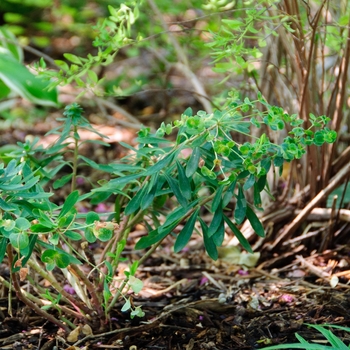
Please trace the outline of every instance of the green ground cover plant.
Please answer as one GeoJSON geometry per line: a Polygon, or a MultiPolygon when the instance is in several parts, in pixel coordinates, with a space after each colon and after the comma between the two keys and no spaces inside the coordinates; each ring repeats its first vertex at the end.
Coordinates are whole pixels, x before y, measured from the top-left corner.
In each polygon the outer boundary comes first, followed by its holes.
{"type": "MultiPolygon", "coordinates": [[[[174,236],[174,251],[179,252],[185,247],[195,232],[202,236],[206,252],[214,260],[218,258],[217,247],[221,246],[227,226],[233,233],[246,251],[253,251],[238,227],[246,218],[257,234],[263,237],[265,233],[256,213],[262,206],[261,194],[265,192],[272,198],[267,179],[268,171],[282,171],[284,163],[301,159],[311,148],[332,145],[336,140],[337,132],[329,127],[330,118],[323,113],[298,115],[268,102],[258,88],[254,97],[243,97],[241,92],[233,91],[226,94],[215,109],[211,106],[195,113],[188,107],[178,120],[162,123],[154,134],[148,126],[140,129],[137,136],[137,147],[121,143],[128,151],[128,155],[116,163],[100,164],[79,153],[83,142],[78,133],[84,129],[97,134],[83,114],[83,110],[76,102],[66,107],[59,127],[51,132],[57,135],[57,141],[47,149],[38,145],[38,140],[18,144],[18,148],[4,157],[0,170],[0,202],[1,216],[0,239],[0,261],[6,259],[11,267],[11,283],[0,277],[3,284],[15,292],[19,299],[49,321],[69,332],[77,326],[70,319],[88,324],[96,331],[107,330],[111,311],[120,300],[124,300],[122,312],[130,312],[131,317],[144,315],[141,307],[133,307],[128,292],[139,293],[143,284],[136,276],[137,269],[162,243],[167,236],[174,236]],[[121,279],[117,274],[129,234],[136,224],[142,224],[147,232],[138,242],[135,248],[147,250],[141,259],[129,262],[129,267],[121,279]],[[92,184],[91,192],[81,193],[77,188],[77,182],[81,175],[78,168],[82,166],[108,174],[108,179],[92,184]],[[103,215],[94,212],[81,213],[77,209],[82,200],[95,204],[107,201],[114,201],[114,211],[103,215]],[[54,190],[70,185],[69,195],[60,206],[51,199],[49,182],[54,190]],[[50,283],[54,291],[48,292],[32,277],[28,268],[50,283]],[[104,248],[97,262],[88,246],[96,243],[104,248]],[[67,280],[77,295],[73,297],[64,287],[63,280],[67,280]],[[27,280],[34,292],[28,292],[21,287],[21,280],[27,280]],[[272,132],[281,132],[281,142],[276,142],[268,135],[272,132]],[[202,212],[211,213],[211,222],[204,221],[202,212]],[[64,166],[72,171],[63,177],[59,175],[64,166]],[[173,233],[180,225],[184,225],[180,233],[173,233]],[[64,156],[67,152],[71,153],[69,160],[64,156]],[[88,270],[88,274],[83,273],[81,266],[88,270]],[[253,194],[249,201],[248,191],[253,194]]],[[[43,59],[35,66],[40,75],[50,81],[50,87],[74,83],[82,91],[81,96],[88,91],[104,97],[101,87],[104,80],[97,75],[97,68],[112,63],[120,49],[143,41],[142,36],[131,31],[140,14],[140,2],[131,2],[116,8],[109,6],[110,16],[97,25],[98,33],[94,42],[97,52],[83,57],[67,52],[63,59],[54,61],[59,70],[48,69],[43,59]]],[[[272,22],[278,18],[274,15],[267,17],[268,8],[250,9],[245,20],[234,19],[223,21],[225,30],[208,46],[217,62],[216,70],[227,72],[234,59],[235,68],[255,75],[252,59],[262,57],[259,49],[252,47],[244,48],[246,38],[255,41],[263,48],[266,43],[260,36],[255,24],[268,19],[272,22]],[[221,59],[230,59],[228,63],[222,64],[221,59]]],[[[184,68],[188,64],[176,48],[178,60],[184,68]]],[[[292,32],[290,25],[291,17],[283,19],[287,32],[292,32]]],[[[268,27],[268,36],[278,33],[268,27]]],[[[218,2],[212,1],[211,6],[220,7],[218,2]]]]}
{"type": "Polygon", "coordinates": [[[131,317],[144,315],[140,307],[132,308],[127,292],[131,288],[136,294],[142,287],[142,281],[135,277],[138,265],[144,261],[178,225],[185,224],[175,241],[174,249],[177,253],[184,248],[195,230],[202,236],[207,254],[214,259],[218,258],[217,247],[223,243],[226,223],[247,251],[252,252],[249,244],[237,227],[246,217],[258,235],[264,236],[264,230],[253,208],[261,209],[260,192],[268,190],[266,176],[271,167],[282,167],[284,162],[300,158],[308,145],[319,145],[334,142],[336,134],[324,125],[329,121],[326,117],[312,117],[313,123],[308,129],[303,129],[301,120],[295,115],[289,115],[280,108],[269,105],[260,94],[256,101],[240,101],[233,99],[226,110],[218,110],[211,114],[201,111],[193,116],[190,109],[186,110],[180,120],[168,125],[162,124],[154,135],[146,127],[139,131],[137,141],[140,146],[136,148],[123,144],[133,152],[115,164],[99,164],[79,154],[80,141],[79,130],[84,129],[96,132],[82,114],[81,106],[74,104],[66,107],[61,126],[51,132],[59,136],[55,144],[46,149],[33,143],[19,144],[20,150],[8,155],[13,158],[8,164],[2,163],[1,176],[1,216],[0,261],[6,256],[11,266],[12,286],[2,278],[7,286],[15,291],[19,299],[52,322],[66,330],[73,326],[65,315],[73,315],[82,321],[89,320],[94,329],[104,329],[112,308],[120,298],[126,299],[122,311],[131,311],[131,317]],[[115,277],[129,233],[137,223],[142,223],[149,233],[136,243],[136,249],[149,249],[141,260],[132,262],[122,281],[115,277]],[[289,136],[280,145],[272,143],[265,134],[243,144],[237,143],[231,135],[232,131],[250,135],[250,127],[260,127],[263,123],[274,130],[284,129],[286,123],[293,126],[289,136]],[[80,194],[76,187],[79,160],[96,170],[109,173],[112,179],[104,183],[98,184],[88,193],[80,194]],[[48,179],[54,179],[61,168],[67,164],[72,168],[71,174],[56,180],[53,185],[56,189],[71,181],[71,191],[63,205],[59,206],[50,200],[51,193],[44,189],[48,179]],[[78,213],[75,207],[79,201],[90,200],[96,203],[106,200],[114,195],[115,211],[103,219],[95,211],[84,214],[78,213]],[[27,274],[27,265],[53,286],[55,293],[43,293],[42,287],[27,274]],[[59,268],[78,294],[78,299],[72,297],[57,280],[53,271],[59,268]],[[97,241],[105,243],[104,251],[98,263],[88,252],[88,245],[97,241]],[[19,278],[27,278],[32,286],[48,304],[22,290],[19,278]],[[206,223],[201,217],[201,212],[204,208],[213,214],[211,224],[206,223]],[[64,159],[63,154],[72,142],[72,158],[70,162],[64,159]],[[254,203],[248,202],[244,193],[253,187],[254,203]],[[228,205],[235,197],[234,222],[228,205]],[[91,269],[87,277],[78,266],[84,264],[91,269]],[[165,137],[176,130],[176,141],[170,141],[165,137]],[[59,312],[54,316],[46,311],[48,306],[59,312]],[[184,150],[190,150],[190,156],[180,156],[184,150]],[[196,221],[200,223],[201,231],[195,225],[196,221]],[[261,111],[256,105],[261,105],[265,111],[261,111]],[[112,287],[119,282],[118,288],[112,287]]]}

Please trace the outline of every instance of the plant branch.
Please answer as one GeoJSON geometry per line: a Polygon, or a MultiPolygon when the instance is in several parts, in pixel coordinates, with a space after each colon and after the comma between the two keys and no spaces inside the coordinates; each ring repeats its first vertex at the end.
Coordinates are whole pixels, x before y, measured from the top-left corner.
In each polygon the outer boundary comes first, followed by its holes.
{"type": "Polygon", "coordinates": [[[7,255],[9,260],[9,264],[11,269],[11,275],[13,283],[13,287],[19,300],[21,301],[30,308],[32,309],[39,315],[51,322],[60,328],[62,328],[66,333],[70,332],[70,331],[69,327],[68,327],[56,318],[42,309],[35,303],[26,297],[22,292],[18,278],[18,277],[17,273],[13,272],[13,260],[12,247],[8,245],[7,250],[7,255]]]}

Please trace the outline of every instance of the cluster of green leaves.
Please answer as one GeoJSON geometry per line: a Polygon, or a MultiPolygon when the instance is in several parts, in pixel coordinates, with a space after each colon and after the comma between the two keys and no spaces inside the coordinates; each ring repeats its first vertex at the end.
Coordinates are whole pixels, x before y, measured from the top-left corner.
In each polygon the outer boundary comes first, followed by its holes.
{"type": "Polygon", "coordinates": [[[320,145],[325,142],[335,142],[336,134],[324,125],[330,120],[323,116],[314,119],[309,129],[302,129],[302,121],[295,115],[289,115],[281,108],[269,105],[259,93],[257,100],[232,101],[226,109],[209,114],[201,110],[193,116],[191,109],[187,109],[180,119],[172,124],[163,123],[155,134],[151,134],[149,128],[143,128],[138,135],[139,148],[124,145],[132,150],[133,154],[122,160],[126,167],[113,179],[93,191],[97,193],[117,194],[115,219],[120,220],[122,214],[126,216],[134,216],[144,223],[149,231],[148,235],[141,238],[135,247],[141,249],[146,248],[160,242],[181,223],[185,224],[183,230],[176,236],[175,251],[180,251],[188,242],[193,232],[197,230],[196,221],[200,223],[206,251],[214,259],[218,258],[217,248],[223,242],[226,223],[237,237],[244,248],[251,252],[249,244],[237,227],[247,217],[258,235],[263,236],[264,230],[253,209],[261,207],[261,191],[268,191],[266,174],[272,166],[283,168],[283,162],[301,158],[310,144],[320,145]],[[260,127],[264,125],[273,130],[280,130],[291,126],[291,131],[281,144],[274,144],[264,132],[261,136],[243,144],[237,143],[232,135],[237,132],[246,135],[251,135],[251,127],[260,127]],[[208,225],[200,218],[204,208],[213,214],[212,222],[208,225]],[[231,221],[228,206],[232,199],[235,203],[234,216],[235,223],[231,221]],[[176,141],[172,142],[163,137],[177,131],[176,141]],[[248,203],[246,192],[253,188],[253,203],[248,203]],[[159,217],[165,216],[164,223],[159,217]],[[153,226],[148,223],[152,218],[153,226]],[[189,152],[191,156],[183,156],[189,152]]]}
{"type": "MultiPolygon", "coordinates": [[[[97,87],[105,79],[99,79],[94,69],[102,66],[106,66],[113,62],[120,48],[140,39],[141,38],[131,39],[131,27],[139,16],[139,1],[129,1],[130,7],[123,3],[117,9],[110,5],[107,7],[110,13],[109,17],[102,20],[94,27],[98,32],[93,44],[98,50],[97,55],[88,54],[86,58],[69,53],[64,54],[66,61],[62,60],[55,60],[56,65],[60,68],[59,72],[46,70],[45,62],[43,60],[37,68],[42,76],[51,81],[50,88],[53,88],[61,84],[65,85],[74,82],[80,87],[93,90],[98,95],[102,94],[97,87]]],[[[82,94],[86,92],[85,89],[82,94]]]]}
{"type": "Polygon", "coordinates": [[[31,73],[23,64],[23,53],[21,48],[18,44],[14,35],[4,27],[0,27],[0,99],[8,97],[11,92],[16,94],[36,104],[50,106],[57,106],[57,92],[55,89],[51,91],[46,90],[48,84],[31,73]]]}
{"type": "MultiPolygon", "coordinates": [[[[133,152],[117,163],[99,164],[79,154],[79,148],[84,141],[80,141],[79,130],[84,129],[97,133],[82,114],[82,108],[75,103],[66,107],[61,125],[50,132],[58,136],[55,144],[46,149],[37,145],[37,140],[18,144],[18,149],[7,154],[8,163],[2,163],[0,170],[0,262],[12,248],[17,254],[11,262],[13,272],[17,272],[28,263],[37,266],[36,259],[31,260],[32,255],[39,256],[45,267],[45,279],[56,266],[68,275],[67,269],[84,263],[100,273],[92,284],[82,275],[78,276],[90,287],[88,296],[70,274],[70,279],[86,308],[99,310],[99,318],[108,317],[108,312],[120,297],[125,297],[124,311],[131,309],[131,316],[143,316],[141,308],[131,308],[131,302],[122,291],[130,288],[137,293],[142,287],[142,282],[134,276],[138,265],[136,260],[129,268],[119,290],[113,294],[111,288],[129,233],[136,223],[142,222],[149,232],[135,245],[138,250],[158,245],[180,225],[184,224],[183,229],[176,236],[174,250],[178,252],[185,247],[195,230],[202,235],[207,253],[213,260],[218,258],[217,247],[223,243],[226,223],[247,251],[253,251],[238,227],[246,217],[258,235],[264,236],[264,229],[253,209],[261,207],[261,191],[268,190],[266,175],[271,166],[282,166],[284,161],[300,158],[310,144],[320,145],[324,142],[333,142],[336,135],[325,126],[329,118],[311,116],[312,124],[308,129],[302,129],[302,123],[296,116],[286,114],[281,107],[270,106],[259,93],[257,101],[243,100],[232,100],[227,109],[210,114],[200,111],[194,116],[189,108],[174,124],[162,124],[155,134],[151,134],[149,128],[140,129],[137,140],[140,146],[136,148],[123,144],[133,152]],[[93,168],[109,173],[112,179],[101,183],[87,193],[81,194],[75,188],[78,171],[78,161],[93,168]],[[280,145],[272,143],[265,134],[249,143],[240,144],[234,140],[234,133],[251,135],[250,128],[263,126],[276,130],[291,126],[290,134],[280,145]],[[102,221],[96,212],[78,213],[76,207],[79,201],[89,200],[95,203],[106,201],[111,195],[115,195],[115,210],[106,221],[102,221]],[[58,188],[71,181],[71,192],[61,206],[50,201],[51,193],[44,191],[48,181],[56,177],[65,164],[71,167],[72,173],[53,181],[54,187],[58,188]],[[115,252],[108,251],[104,260],[97,264],[89,260],[75,243],[91,244],[98,240],[116,248],[115,252]],[[201,216],[205,209],[213,213],[211,223],[205,222],[201,216]],[[248,203],[246,191],[253,190],[253,203],[248,203]],[[165,136],[177,132],[175,141],[168,140],[165,136]],[[72,151],[72,161],[66,160],[63,154],[72,151]],[[229,203],[235,203],[232,222],[229,203]],[[94,302],[89,302],[90,295],[94,302]]],[[[55,301],[55,308],[59,307],[60,295],[64,295],[63,286],[54,284],[58,294],[49,297],[55,301]]],[[[44,272],[37,267],[40,274],[44,272]]]]}
{"type": "MultiPolygon", "coordinates": [[[[93,304],[87,303],[90,297],[84,292],[78,293],[80,282],[76,282],[74,286],[79,296],[89,307],[104,310],[110,309],[120,297],[125,297],[127,305],[123,307],[124,311],[131,309],[132,316],[143,316],[142,309],[130,307],[130,300],[126,298],[123,289],[130,288],[137,294],[142,287],[142,282],[134,276],[138,265],[137,260],[130,267],[129,271],[125,271],[125,280],[123,286],[117,293],[112,294],[111,285],[115,280],[115,275],[119,262],[123,260],[121,256],[126,243],[125,239],[118,241],[117,252],[108,254],[106,259],[97,266],[78,248],[77,243],[88,244],[98,242],[110,242],[120,228],[118,224],[110,220],[101,220],[101,216],[94,212],[78,213],[76,206],[81,201],[86,201],[93,197],[93,193],[89,192],[82,194],[75,190],[76,176],[78,172],[78,161],[88,164],[90,160],[79,155],[79,147],[86,142],[95,142],[107,145],[101,141],[80,141],[79,130],[84,129],[99,134],[82,115],[82,109],[75,103],[65,109],[62,125],[49,132],[58,135],[56,142],[47,148],[37,145],[37,138],[32,142],[18,143],[18,147],[6,155],[6,159],[11,161],[0,163],[0,260],[1,263],[9,249],[15,251],[16,255],[11,263],[13,273],[17,272],[28,263],[38,265],[35,257],[39,257],[48,273],[57,267],[64,271],[69,267],[86,264],[100,273],[98,278],[94,281],[95,285],[93,290],[88,290],[91,295],[100,285],[103,290],[103,294],[97,295],[93,304]],[[70,181],[72,190],[62,205],[57,205],[49,199],[53,195],[46,190],[48,182],[55,179],[52,186],[56,189],[61,187],[70,181]],[[71,174],[61,177],[57,176],[63,166],[68,166],[72,169],[71,174]],[[67,158],[62,156],[68,153],[72,153],[72,158],[67,158]],[[102,272],[103,267],[106,272],[102,272]]],[[[64,286],[54,284],[58,293],[53,298],[59,301],[64,286]]],[[[44,277],[50,280],[46,272],[44,277]]],[[[114,169],[112,164],[107,169],[114,169]]],[[[57,302],[54,307],[60,307],[57,302]]],[[[71,277],[70,282],[75,282],[71,277]]]]}
{"type": "Polygon", "coordinates": [[[215,70],[220,73],[240,73],[245,70],[249,72],[256,70],[253,62],[264,56],[260,49],[266,46],[266,38],[270,35],[277,35],[274,25],[274,20],[278,19],[281,24],[287,26],[289,18],[280,16],[271,17],[268,13],[268,8],[273,6],[277,2],[272,0],[267,2],[261,1],[253,7],[248,9],[237,10],[234,14],[234,19],[222,19],[222,26],[220,31],[211,33],[213,40],[206,45],[211,48],[211,54],[214,58],[215,70]],[[247,45],[246,42],[248,39],[256,44],[251,45],[247,45]]]}

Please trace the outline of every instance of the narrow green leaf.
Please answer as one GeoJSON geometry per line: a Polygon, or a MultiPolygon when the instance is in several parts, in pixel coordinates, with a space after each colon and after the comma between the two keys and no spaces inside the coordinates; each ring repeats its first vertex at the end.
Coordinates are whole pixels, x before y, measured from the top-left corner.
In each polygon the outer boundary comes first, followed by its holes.
{"type": "Polygon", "coordinates": [[[192,147],[199,147],[204,143],[205,143],[207,138],[209,134],[209,132],[206,132],[202,134],[202,135],[195,139],[194,140],[191,144],[192,147]]]}
{"type": "Polygon", "coordinates": [[[222,202],[222,207],[224,208],[228,205],[230,201],[233,196],[236,184],[236,181],[235,181],[231,183],[231,184],[228,188],[224,195],[222,202]]]}
{"type": "Polygon", "coordinates": [[[188,212],[188,211],[196,205],[198,204],[199,200],[197,199],[191,203],[186,207],[179,206],[168,215],[163,226],[159,229],[166,228],[176,222],[183,218],[188,212]]]}
{"type": "Polygon", "coordinates": [[[221,246],[224,240],[225,234],[225,229],[224,220],[223,218],[217,230],[212,236],[213,241],[214,243],[217,247],[221,246]]]}
{"type": "Polygon", "coordinates": [[[208,236],[211,237],[218,229],[223,219],[223,210],[221,205],[220,204],[214,214],[213,218],[210,224],[208,231],[208,236]]]}
{"type": "Polygon", "coordinates": [[[246,238],[245,238],[241,232],[231,221],[224,213],[223,215],[224,219],[227,224],[234,234],[244,249],[248,251],[246,252],[253,253],[253,251],[249,243],[246,238]]]}
{"type": "Polygon", "coordinates": [[[15,209],[16,207],[6,202],[2,199],[0,197],[0,208],[5,211],[11,211],[15,209]]]}
{"type": "Polygon", "coordinates": [[[31,231],[34,233],[40,233],[51,232],[53,230],[54,226],[53,224],[51,227],[45,225],[39,224],[33,224],[31,227],[31,231]]]}
{"type": "Polygon", "coordinates": [[[243,190],[245,190],[245,191],[249,189],[253,186],[255,182],[255,178],[254,174],[251,174],[248,178],[243,186],[243,190]]]}
{"type": "Polygon", "coordinates": [[[76,190],[69,194],[64,203],[60,213],[59,212],[58,218],[60,218],[66,215],[74,206],[78,200],[79,196],[79,192],[80,191],[76,190]]]}
{"type": "MultiPolygon", "coordinates": [[[[158,183],[155,183],[149,192],[145,194],[141,201],[141,209],[144,210],[150,206],[154,199],[157,191],[158,183]]],[[[152,184],[150,181],[149,185],[151,186],[152,184]]]]}
{"type": "Polygon", "coordinates": [[[67,174],[69,175],[65,175],[55,181],[54,180],[53,187],[55,189],[56,189],[60,188],[70,181],[73,175],[74,174],[67,174]]]}
{"type": "Polygon", "coordinates": [[[186,175],[185,170],[182,165],[179,161],[176,161],[177,168],[178,174],[178,178],[179,182],[180,190],[185,198],[188,200],[190,200],[192,196],[191,184],[187,176],[186,175]]]}
{"type": "Polygon", "coordinates": [[[75,64],[82,65],[82,62],[80,58],[73,54],[68,53],[64,53],[63,56],[69,61],[75,64]]]}
{"type": "Polygon", "coordinates": [[[147,191],[147,186],[143,186],[130,201],[127,205],[125,209],[125,215],[130,215],[137,211],[140,207],[142,201],[147,191]]]}
{"type": "Polygon", "coordinates": [[[168,144],[173,142],[164,138],[162,138],[151,136],[147,136],[145,137],[140,137],[136,138],[136,142],[140,143],[141,144],[163,144],[167,143],[168,144]]]}
{"type": "Polygon", "coordinates": [[[261,208],[262,204],[262,202],[259,188],[257,183],[255,183],[254,186],[254,206],[257,208],[261,208]]]}
{"type": "Polygon", "coordinates": [[[110,188],[113,189],[113,187],[118,187],[116,186],[124,185],[128,183],[131,183],[132,181],[142,177],[146,175],[144,171],[137,174],[134,174],[125,176],[110,180],[108,184],[99,189],[94,190],[97,191],[105,191],[110,188]]]}
{"type": "Polygon", "coordinates": [[[252,227],[258,236],[263,237],[265,237],[265,233],[264,228],[261,222],[255,213],[250,207],[251,206],[247,206],[246,213],[247,218],[251,224],[252,227]]]}
{"type": "Polygon", "coordinates": [[[167,155],[167,156],[159,161],[154,165],[147,169],[144,175],[149,176],[147,175],[152,175],[159,172],[169,165],[169,164],[177,153],[178,152],[174,152],[167,155]]]}
{"type": "Polygon", "coordinates": [[[260,177],[257,182],[257,188],[259,191],[259,192],[263,191],[263,190],[265,187],[267,181],[267,177],[268,176],[264,175],[260,177]]]}
{"type": "Polygon", "coordinates": [[[191,155],[187,163],[186,169],[185,173],[188,178],[193,176],[193,175],[196,171],[198,167],[199,162],[201,153],[199,147],[195,147],[193,150],[191,155]]]}
{"type": "Polygon", "coordinates": [[[8,242],[8,238],[4,237],[1,237],[0,240],[0,262],[1,264],[3,260],[5,255],[8,242]]]}
{"type": "MultiPolygon", "coordinates": [[[[80,155],[79,158],[81,159],[91,167],[98,170],[103,171],[110,173],[112,173],[116,170],[113,164],[109,165],[103,164],[99,164],[88,158],[80,155]]],[[[122,168],[120,169],[126,171],[130,170],[131,169],[122,168]]],[[[137,170],[135,168],[134,166],[133,170],[137,170]]]]}
{"type": "Polygon", "coordinates": [[[165,229],[164,229],[160,232],[159,233],[159,229],[152,231],[146,236],[142,237],[135,245],[135,249],[145,249],[156,243],[160,241],[168,235],[178,224],[178,222],[177,222],[170,226],[169,226],[165,229]]]}
{"type": "Polygon", "coordinates": [[[222,202],[221,198],[224,187],[222,184],[217,190],[214,198],[212,203],[211,210],[213,212],[215,212],[220,204],[222,207],[222,202]]]}
{"type": "Polygon", "coordinates": [[[164,174],[169,185],[171,189],[179,203],[182,207],[186,207],[188,203],[186,199],[183,195],[180,189],[178,181],[171,177],[166,173],[164,174]]]}
{"type": "Polygon", "coordinates": [[[74,241],[78,241],[82,239],[81,235],[77,232],[69,230],[68,230],[64,232],[64,235],[70,239],[74,241]]]}
{"type": "Polygon", "coordinates": [[[197,208],[195,212],[194,212],[186,223],[184,227],[178,235],[174,246],[174,252],[176,253],[180,251],[186,246],[192,235],[194,228],[194,227],[200,208],[197,208]]]}
{"type": "Polygon", "coordinates": [[[202,229],[204,244],[206,251],[210,257],[214,260],[217,260],[218,258],[218,254],[217,247],[214,242],[212,237],[209,237],[208,234],[208,227],[203,220],[199,217],[199,219],[202,229]]]}
{"type": "Polygon", "coordinates": [[[9,54],[1,53],[0,56],[0,79],[14,92],[32,102],[40,105],[53,106],[57,106],[58,103],[57,98],[57,91],[55,90],[47,91],[48,83],[30,73],[28,69],[9,54]]]}
{"type": "Polygon", "coordinates": [[[246,200],[244,195],[243,190],[241,186],[239,186],[239,188],[237,198],[236,207],[234,213],[234,218],[237,224],[241,224],[243,221],[246,215],[246,211],[247,205],[246,200]]]}

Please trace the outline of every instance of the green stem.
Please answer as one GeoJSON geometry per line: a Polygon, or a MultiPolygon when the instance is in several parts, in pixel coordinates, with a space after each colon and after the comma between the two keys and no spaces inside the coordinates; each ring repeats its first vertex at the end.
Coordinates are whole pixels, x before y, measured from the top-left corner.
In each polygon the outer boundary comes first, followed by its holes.
{"type": "Polygon", "coordinates": [[[85,313],[89,313],[92,311],[89,308],[78,300],[76,300],[73,296],[66,292],[63,288],[51,275],[35,262],[31,259],[29,259],[27,263],[30,267],[38,273],[41,277],[49,282],[55,290],[70,302],[74,308],[76,308],[79,313],[80,311],[79,309],[83,310],[85,313]]]}

